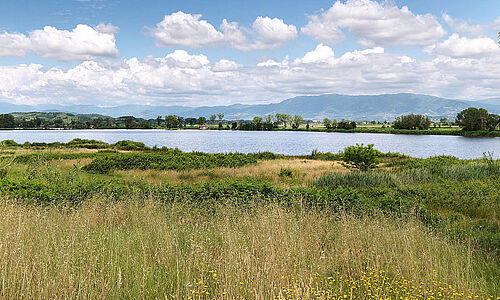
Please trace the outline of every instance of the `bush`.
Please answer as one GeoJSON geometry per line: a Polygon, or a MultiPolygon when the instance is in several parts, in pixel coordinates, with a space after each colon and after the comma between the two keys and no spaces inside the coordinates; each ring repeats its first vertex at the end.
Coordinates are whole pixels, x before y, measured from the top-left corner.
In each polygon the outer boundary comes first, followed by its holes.
{"type": "Polygon", "coordinates": [[[281,177],[293,177],[293,171],[291,169],[287,168],[281,168],[279,175],[281,177]]]}
{"type": "Polygon", "coordinates": [[[90,172],[103,174],[113,170],[123,170],[138,169],[145,170],[149,169],[166,170],[181,170],[198,169],[220,167],[239,167],[257,162],[257,158],[253,154],[231,153],[221,154],[223,153],[212,154],[200,152],[195,152],[185,153],[177,149],[160,149],[162,151],[154,152],[123,153],[104,155],[100,156],[84,167],[83,169],[90,172]]]}
{"type": "Polygon", "coordinates": [[[0,143],[0,145],[3,147],[19,147],[22,146],[13,140],[5,140],[0,143]]]}
{"type": "Polygon", "coordinates": [[[350,146],[344,149],[343,157],[344,165],[349,168],[353,168],[362,171],[366,171],[372,169],[376,167],[378,162],[378,151],[373,148],[373,144],[369,144],[367,147],[362,144],[356,144],[356,146],[350,146]]]}
{"type": "Polygon", "coordinates": [[[117,143],[113,144],[114,148],[118,149],[119,150],[127,150],[132,151],[137,150],[135,151],[144,150],[151,149],[145,145],[145,144],[141,142],[137,142],[128,140],[124,140],[122,141],[118,141],[117,143]]]}

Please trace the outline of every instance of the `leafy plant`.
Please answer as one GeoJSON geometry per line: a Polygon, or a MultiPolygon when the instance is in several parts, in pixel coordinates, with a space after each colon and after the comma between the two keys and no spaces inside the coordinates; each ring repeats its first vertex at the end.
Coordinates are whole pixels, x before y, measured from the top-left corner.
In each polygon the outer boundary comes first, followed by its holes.
{"type": "Polygon", "coordinates": [[[343,165],[351,169],[356,169],[362,171],[366,171],[371,169],[376,168],[378,161],[378,151],[373,148],[373,143],[366,146],[362,144],[357,144],[354,146],[350,146],[344,149],[343,157],[342,158],[344,162],[343,165]]]}
{"type": "Polygon", "coordinates": [[[293,177],[293,171],[291,169],[287,168],[281,168],[280,173],[279,171],[279,176],[282,177],[293,177]]]}

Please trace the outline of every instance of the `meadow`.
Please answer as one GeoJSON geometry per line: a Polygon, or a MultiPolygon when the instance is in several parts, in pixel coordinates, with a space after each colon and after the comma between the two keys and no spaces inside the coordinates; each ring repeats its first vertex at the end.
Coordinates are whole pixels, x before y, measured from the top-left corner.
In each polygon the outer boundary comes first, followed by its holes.
{"type": "Polygon", "coordinates": [[[0,292],[1,298],[148,298],[205,299],[500,299],[500,234],[498,218],[500,207],[500,161],[485,155],[483,159],[465,160],[444,156],[418,160],[398,153],[377,153],[379,164],[375,170],[364,172],[347,169],[342,163],[343,153],[313,153],[303,156],[287,156],[264,152],[252,154],[230,153],[225,154],[187,153],[175,149],[149,148],[140,143],[124,141],[111,145],[97,141],[78,140],[63,144],[22,144],[3,142],[0,152],[0,292]]]}

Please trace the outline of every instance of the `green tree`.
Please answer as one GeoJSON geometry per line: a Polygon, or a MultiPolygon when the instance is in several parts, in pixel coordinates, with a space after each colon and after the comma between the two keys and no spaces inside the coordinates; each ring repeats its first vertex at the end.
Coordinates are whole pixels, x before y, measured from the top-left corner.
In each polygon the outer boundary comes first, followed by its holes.
{"type": "Polygon", "coordinates": [[[175,128],[177,128],[179,126],[178,119],[176,115],[167,115],[165,118],[165,126],[170,129],[175,128]]]}
{"type": "Polygon", "coordinates": [[[431,123],[430,119],[426,116],[422,115],[408,114],[410,115],[403,115],[399,117],[397,117],[393,123],[393,127],[397,129],[402,129],[413,130],[418,129],[422,130],[429,129],[431,123]]]}
{"type": "Polygon", "coordinates": [[[14,128],[15,126],[15,119],[13,115],[7,114],[1,114],[0,117],[0,128],[14,128]]]}
{"type": "Polygon", "coordinates": [[[157,124],[157,126],[161,126],[162,118],[163,117],[159,116],[156,118],[157,124]]]}
{"type": "Polygon", "coordinates": [[[470,131],[487,130],[487,122],[489,114],[487,110],[482,108],[478,109],[473,107],[471,107],[464,110],[457,114],[457,122],[460,127],[465,131],[470,131]]]}
{"type": "Polygon", "coordinates": [[[219,121],[219,128],[222,128],[223,123],[224,113],[219,113],[217,114],[219,121]]]}
{"type": "Polygon", "coordinates": [[[496,129],[500,124],[500,116],[495,114],[489,114],[486,122],[486,126],[488,130],[492,131],[496,129]]]}
{"type": "Polygon", "coordinates": [[[331,129],[332,127],[332,121],[330,119],[326,118],[324,118],[323,123],[326,128],[327,129],[331,129]]]}
{"type": "Polygon", "coordinates": [[[190,117],[192,118],[187,118],[185,119],[185,123],[190,125],[191,126],[195,125],[196,124],[198,120],[195,118],[190,117]]]}
{"type": "Polygon", "coordinates": [[[184,117],[178,116],[177,117],[178,127],[180,128],[184,127],[185,123],[185,121],[184,117]]]}
{"type": "Polygon", "coordinates": [[[205,117],[199,117],[197,121],[198,124],[200,125],[204,125],[208,122],[207,121],[205,117]]]}
{"type": "Polygon", "coordinates": [[[344,163],[343,165],[349,168],[358,170],[362,171],[366,171],[377,167],[378,161],[378,151],[373,148],[374,144],[369,144],[367,147],[362,144],[357,144],[354,146],[350,146],[345,148],[342,156],[344,163]]]}
{"type": "Polygon", "coordinates": [[[260,127],[262,123],[263,119],[262,117],[256,116],[255,116],[252,121],[252,122],[256,127],[260,127]]]}
{"type": "Polygon", "coordinates": [[[210,124],[215,124],[215,121],[217,117],[214,113],[213,115],[211,115],[209,119],[210,119],[210,124]]]}
{"type": "Polygon", "coordinates": [[[299,115],[295,115],[293,118],[293,123],[292,127],[297,128],[299,128],[304,122],[304,121],[303,117],[299,115]]]}

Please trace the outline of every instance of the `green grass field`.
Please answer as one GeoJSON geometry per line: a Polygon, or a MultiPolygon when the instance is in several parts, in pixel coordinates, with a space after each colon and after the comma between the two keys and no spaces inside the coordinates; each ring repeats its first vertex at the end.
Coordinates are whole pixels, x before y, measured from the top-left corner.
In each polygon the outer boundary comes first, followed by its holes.
{"type": "Polygon", "coordinates": [[[80,141],[67,145],[30,145],[22,147],[6,143],[0,152],[0,292],[1,298],[120,298],[229,299],[496,299],[500,294],[500,231],[498,217],[500,210],[500,161],[491,159],[461,160],[451,157],[415,159],[396,154],[379,154],[380,164],[374,171],[362,172],[345,169],[340,162],[343,154],[315,153],[308,156],[289,157],[263,153],[250,155],[189,153],[165,149],[152,149],[130,142],[109,145],[96,142],[80,141]]]}

